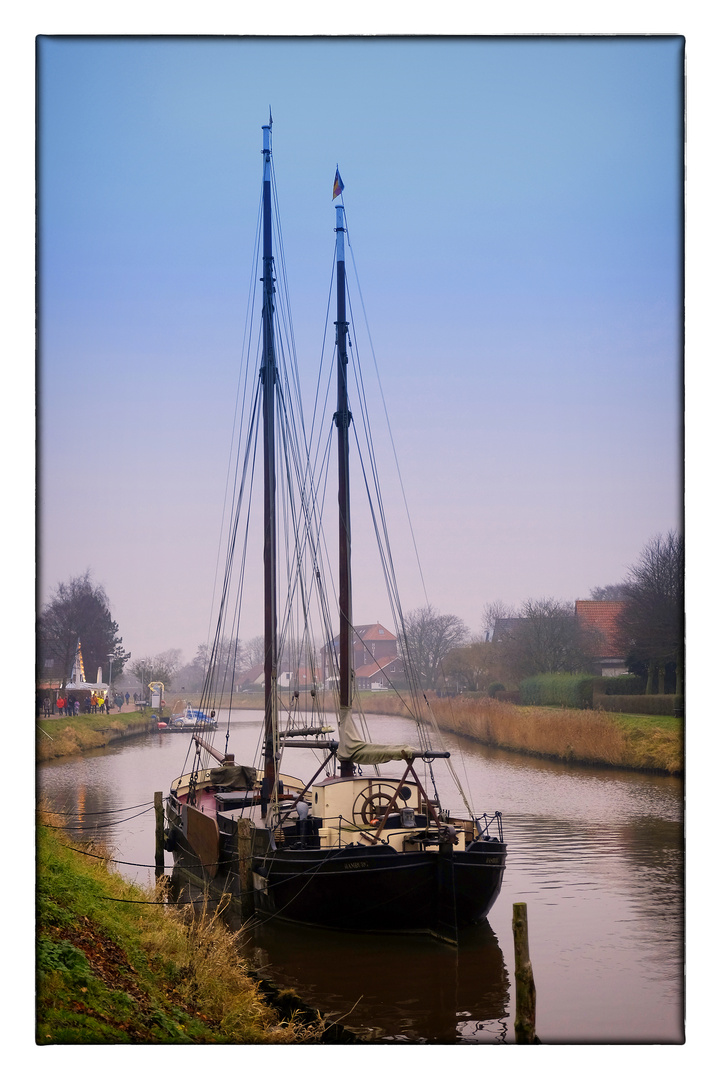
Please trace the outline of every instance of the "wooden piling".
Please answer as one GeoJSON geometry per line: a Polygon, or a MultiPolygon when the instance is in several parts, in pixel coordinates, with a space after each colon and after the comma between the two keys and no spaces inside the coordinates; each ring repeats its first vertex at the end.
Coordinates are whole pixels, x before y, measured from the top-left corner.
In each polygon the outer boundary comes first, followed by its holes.
{"type": "Polygon", "coordinates": [[[516,1044],[531,1044],[539,1042],[535,1032],[536,1008],[536,993],[529,953],[529,944],[527,910],[526,902],[513,903],[513,929],[515,964],[516,1002],[515,1031],[516,1044]]]}
{"type": "Polygon", "coordinates": [[[156,822],[155,831],[155,875],[157,879],[164,875],[165,843],[164,816],[164,805],[162,792],[155,792],[154,796],[155,818],[156,822]]]}
{"type": "Polygon", "coordinates": [[[238,870],[241,914],[243,918],[248,918],[254,913],[254,901],[252,863],[252,825],[248,819],[240,817],[237,821],[237,838],[238,870]]]}

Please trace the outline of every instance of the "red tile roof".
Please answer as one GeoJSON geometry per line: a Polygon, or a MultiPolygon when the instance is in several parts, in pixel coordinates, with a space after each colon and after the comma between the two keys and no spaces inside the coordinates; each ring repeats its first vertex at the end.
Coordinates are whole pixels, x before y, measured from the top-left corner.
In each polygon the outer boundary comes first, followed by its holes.
{"type": "Polygon", "coordinates": [[[396,640],[395,635],[381,624],[376,622],[375,624],[367,624],[355,627],[355,633],[365,642],[373,640],[396,640]]]}
{"type": "Polygon", "coordinates": [[[355,673],[356,678],[370,678],[377,674],[382,672],[398,660],[397,654],[387,657],[383,657],[378,661],[373,661],[357,669],[355,673]]]}
{"type": "Polygon", "coordinates": [[[576,615],[583,625],[597,630],[602,636],[602,655],[610,657],[621,656],[623,651],[618,642],[618,630],[616,621],[625,606],[625,601],[582,601],[578,600],[575,604],[576,615]]]}

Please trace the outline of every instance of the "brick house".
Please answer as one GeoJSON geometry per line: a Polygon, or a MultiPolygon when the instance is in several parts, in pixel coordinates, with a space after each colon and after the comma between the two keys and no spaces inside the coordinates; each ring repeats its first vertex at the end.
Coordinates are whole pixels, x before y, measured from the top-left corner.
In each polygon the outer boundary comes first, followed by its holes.
{"type": "Polygon", "coordinates": [[[619,641],[617,619],[625,606],[624,601],[603,601],[577,600],[575,604],[575,614],[582,628],[594,631],[597,642],[593,663],[594,673],[606,677],[628,673],[623,651],[619,641]]]}
{"type": "MultiPolygon", "coordinates": [[[[358,625],[354,629],[352,640],[352,664],[355,675],[355,682],[357,689],[385,689],[390,685],[404,678],[404,666],[399,656],[396,636],[381,624],[377,622],[373,624],[358,625]]],[[[339,634],[330,643],[321,649],[321,657],[324,683],[334,677],[333,668],[329,658],[333,655],[337,658],[339,646],[339,634]]]]}

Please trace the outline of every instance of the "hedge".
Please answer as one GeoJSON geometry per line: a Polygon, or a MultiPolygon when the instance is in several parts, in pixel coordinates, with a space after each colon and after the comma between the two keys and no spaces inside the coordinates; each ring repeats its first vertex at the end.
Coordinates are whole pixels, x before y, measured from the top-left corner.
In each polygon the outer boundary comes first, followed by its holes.
{"type": "Polygon", "coordinates": [[[627,674],[622,675],[598,678],[594,681],[595,694],[618,695],[629,695],[644,694],[647,680],[637,675],[627,674]]]}
{"type": "Polygon", "coordinates": [[[611,695],[595,694],[594,699],[594,707],[600,710],[626,713],[652,715],[682,715],[684,702],[682,695],[667,694],[663,695],[611,695]]]}
{"type": "Polygon", "coordinates": [[[593,687],[596,677],[586,674],[555,673],[536,676],[523,680],[520,685],[520,700],[523,705],[538,705],[580,708],[593,708],[593,687]]]}

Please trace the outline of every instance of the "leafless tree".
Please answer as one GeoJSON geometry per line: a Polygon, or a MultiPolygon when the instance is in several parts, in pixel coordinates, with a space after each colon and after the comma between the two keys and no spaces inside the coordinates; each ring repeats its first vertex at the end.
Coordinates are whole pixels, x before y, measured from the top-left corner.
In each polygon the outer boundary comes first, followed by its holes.
{"type": "Polygon", "coordinates": [[[517,625],[505,635],[501,644],[505,663],[517,680],[537,674],[563,672],[578,672],[587,667],[594,650],[594,632],[582,629],[575,617],[573,604],[548,598],[526,600],[522,605],[517,625]]]}
{"type": "Polygon", "coordinates": [[[407,655],[409,663],[416,673],[423,688],[434,688],[438,680],[442,662],[451,650],[465,643],[468,637],[468,628],[458,616],[440,613],[431,604],[410,612],[404,619],[405,641],[400,643],[407,655]]]}
{"type": "Polygon", "coordinates": [[[510,605],[506,604],[502,601],[497,600],[485,605],[483,616],[483,628],[487,636],[488,640],[492,640],[496,624],[499,620],[517,617],[516,609],[510,605]]]}
{"type": "Polygon", "coordinates": [[[620,583],[599,587],[595,587],[591,589],[590,596],[593,601],[620,601],[626,599],[627,595],[627,587],[625,583],[620,583]]]}
{"type": "Polygon", "coordinates": [[[682,693],[682,680],[684,596],[684,539],[678,533],[671,531],[664,536],[658,534],[646,544],[637,563],[630,570],[626,583],[627,596],[625,608],[617,620],[618,628],[630,669],[646,675],[649,693],[654,687],[654,679],[657,672],[657,692],[664,693],[667,670],[676,676],[676,693],[682,693]]]}

